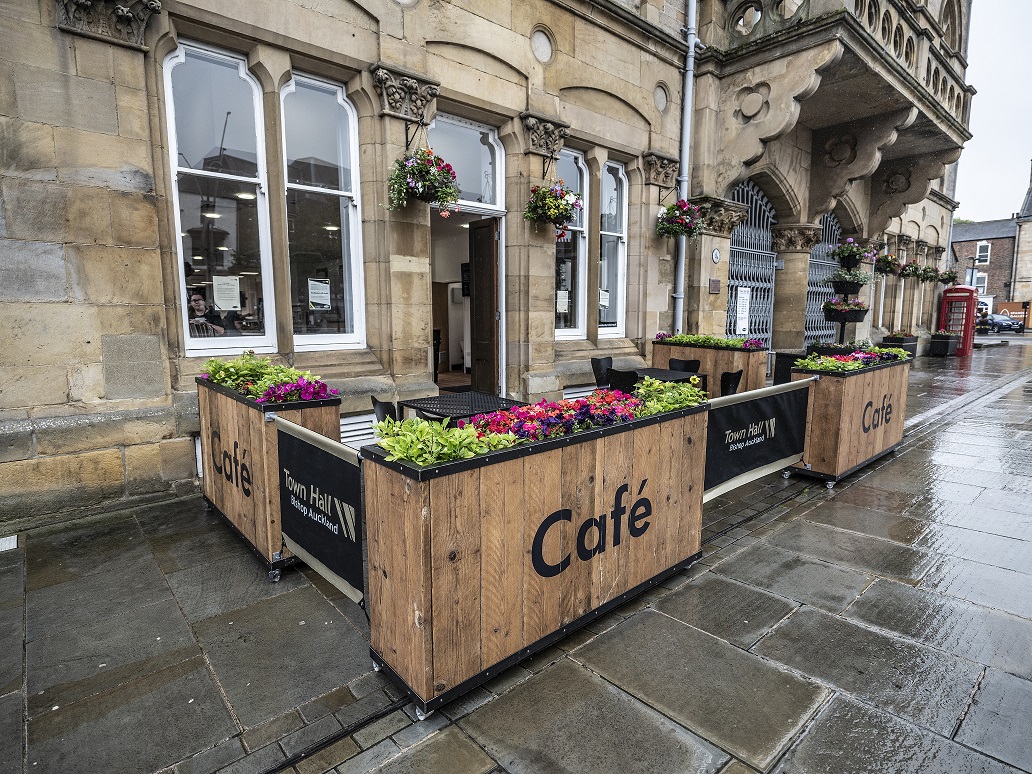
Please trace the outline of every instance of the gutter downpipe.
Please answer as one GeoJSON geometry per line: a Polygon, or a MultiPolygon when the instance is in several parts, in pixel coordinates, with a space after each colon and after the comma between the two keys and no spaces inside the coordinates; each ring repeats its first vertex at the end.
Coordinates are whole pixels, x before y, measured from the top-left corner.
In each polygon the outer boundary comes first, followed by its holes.
{"type": "MultiPolygon", "coordinates": [[[[695,60],[695,51],[697,43],[697,0],[686,0],[685,20],[686,24],[685,30],[687,46],[683,86],[682,123],[680,146],[678,186],[678,199],[687,199],[689,192],[689,170],[694,92],[695,60]]],[[[673,333],[683,333],[685,271],[687,238],[683,236],[677,239],[674,287],[674,318],[673,333]]]]}

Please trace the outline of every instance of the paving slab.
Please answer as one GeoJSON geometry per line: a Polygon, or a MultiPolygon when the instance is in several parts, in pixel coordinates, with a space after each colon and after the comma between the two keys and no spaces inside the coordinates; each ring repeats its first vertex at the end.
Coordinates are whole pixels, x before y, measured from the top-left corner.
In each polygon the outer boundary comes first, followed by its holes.
{"type": "MultiPolygon", "coordinates": [[[[459,721],[459,725],[511,774],[541,774],[545,772],[583,771],[595,774],[651,774],[658,771],[717,772],[728,757],[725,753],[602,678],[565,659],[459,721]]],[[[642,654],[626,653],[629,661],[638,661],[642,654]]]]}
{"type": "Polygon", "coordinates": [[[774,770],[774,774],[1009,774],[1015,770],[885,712],[837,695],[821,713],[805,734],[774,770]]]}
{"type": "Polygon", "coordinates": [[[174,600],[169,599],[139,609],[132,615],[118,615],[101,619],[81,627],[56,629],[51,636],[38,638],[26,644],[28,707],[30,717],[49,710],[55,704],[64,705],[199,655],[201,651],[174,600]]]}
{"type": "Polygon", "coordinates": [[[400,748],[392,740],[387,739],[372,747],[351,757],[336,767],[335,774],[366,774],[400,753],[400,748]]]}
{"type": "Polygon", "coordinates": [[[24,683],[24,607],[11,605],[0,610],[0,696],[21,689],[24,683]]]}
{"type": "Polygon", "coordinates": [[[280,582],[269,582],[266,569],[250,551],[240,551],[234,555],[167,575],[167,582],[188,620],[193,623],[252,605],[262,600],[281,595],[310,584],[295,567],[284,569],[280,582]],[[229,585],[225,581],[226,577],[232,577],[235,581],[229,585]]]}
{"type": "Polygon", "coordinates": [[[23,714],[24,694],[20,692],[13,692],[0,697],[0,774],[22,774],[22,768],[24,749],[24,725],[23,714]]]}
{"type": "Polygon", "coordinates": [[[116,773],[154,771],[173,764],[234,735],[237,729],[203,660],[196,658],[28,720],[29,747],[28,766],[32,772],[66,774],[71,771],[116,773]]]}
{"type": "Polygon", "coordinates": [[[874,579],[871,575],[850,569],[842,568],[830,563],[778,548],[765,541],[749,547],[716,567],[713,572],[724,575],[787,598],[834,612],[840,611],[856,598],[874,579]]]}
{"type": "Polygon", "coordinates": [[[370,669],[368,646],[332,605],[309,585],[244,609],[203,621],[195,625],[196,636],[204,649],[235,712],[245,727],[251,727],[327,693],[370,669]]]}
{"type": "MultiPolygon", "coordinates": [[[[486,753],[457,728],[452,726],[418,745],[389,760],[382,768],[377,769],[378,774],[440,774],[444,772],[451,774],[486,774],[494,769],[496,763],[486,753]]],[[[517,774],[517,770],[512,770],[512,774],[517,774]]]]}
{"type": "Polygon", "coordinates": [[[173,767],[172,774],[211,774],[244,757],[245,751],[240,742],[239,738],[232,738],[185,760],[173,767]]]}
{"type": "Polygon", "coordinates": [[[148,545],[163,571],[170,573],[211,563],[227,557],[248,553],[250,547],[218,516],[210,511],[193,514],[173,530],[172,525],[165,524],[151,532],[145,532],[148,545]]]}
{"type": "Polygon", "coordinates": [[[793,610],[797,608],[798,604],[755,588],[712,573],[708,574],[672,593],[656,604],[656,609],[678,620],[738,646],[747,649],[793,610]]]}
{"type": "Polygon", "coordinates": [[[852,622],[811,609],[801,609],[754,648],[754,652],[764,655],[836,688],[947,736],[952,735],[981,673],[981,666],[939,651],[862,627],[852,622]]]}
{"type": "Polygon", "coordinates": [[[1032,621],[963,600],[884,580],[879,580],[843,613],[846,617],[955,654],[962,657],[1032,679],[1032,621]]]}
{"type": "Polygon", "coordinates": [[[976,529],[971,529],[943,524],[933,524],[914,545],[943,554],[956,556],[1032,575],[1032,541],[995,535],[976,529]]]}
{"type": "MultiPolygon", "coordinates": [[[[1025,516],[1032,516],[1032,499],[1025,497],[1020,493],[1009,492],[993,489],[987,489],[973,502],[973,507],[980,510],[1004,511],[1025,516]]],[[[1028,476],[1029,472],[1025,467],[1023,475],[1028,476]]]]}
{"type": "Polygon", "coordinates": [[[901,515],[859,507],[849,503],[838,502],[836,498],[807,512],[803,517],[807,521],[908,545],[914,545],[928,529],[928,523],[901,515]]]}
{"type": "Polygon", "coordinates": [[[882,488],[866,483],[860,483],[848,487],[836,493],[832,500],[842,504],[848,504],[856,506],[890,513],[901,514],[916,501],[920,499],[921,495],[911,492],[903,491],[893,488],[882,488]]]}
{"type": "Polygon", "coordinates": [[[1032,682],[994,669],[989,669],[974,696],[974,700],[955,738],[959,742],[1006,762],[1025,771],[1032,771],[1032,745],[1030,741],[1030,719],[1032,715],[1032,682]]]}
{"type": "Polygon", "coordinates": [[[975,530],[986,533],[1028,541],[1032,539],[1032,517],[1024,516],[1003,511],[989,511],[982,509],[974,509],[968,506],[929,500],[917,504],[907,512],[907,516],[916,519],[975,530]]]}
{"type": "Polygon", "coordinates": [[[616,685],[683,726],[757,768],[766,768],[780,753],[828,695],[823,686],[657,612],[645,611],[596,639],[572,656],[616,685]]]}
{"type": "Polygon", "coordinates": [[[809,556],[885,577],[914,581],[920,580],[934,561],[934,555],[896,543],[804,521],[797,521],[766,539],[775,546],[809,556]]]}
{"type": "Polygon", "coordinates": [[[957,557],[942,557],[922,580],[920,587],[1009,612],[1024,618],[1032,619],[1032,576],[957,557]]]}

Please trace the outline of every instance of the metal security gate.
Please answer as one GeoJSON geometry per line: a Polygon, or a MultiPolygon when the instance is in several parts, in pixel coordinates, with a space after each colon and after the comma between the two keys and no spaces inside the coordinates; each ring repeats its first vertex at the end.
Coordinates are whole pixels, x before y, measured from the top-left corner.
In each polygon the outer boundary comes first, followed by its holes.
{"type": "Polygon", "coordinates": [[[837,217],[832,213],[828,213],[821,220],[821,241],[812,249],[809,263],[804,342],[806,346],[819,342],[827,342],[834,341],[837,334],[837,324],[825,320],[822,305],[833,297],[834,293],[830,285],[824,284],[824,280],[839,267],[837,261],[828,258],[828,253],[835,249],[841,238],[841,226],[837,217]]]}
{"type": "Polygon", "coordinates": [[[771,226],[776,223],[775,208],[754,182],[748,181],[739,185],[732,193],[731,200],[749,206],[747,220],[736,226],[731,235],[730,246],[726,334],[730,336],[741,335],[736,333],[737,327],[739,288],[749,288],[748,336],[762,340],[768,347],[771,341],[776,254],[772,249],[771,226]]]}

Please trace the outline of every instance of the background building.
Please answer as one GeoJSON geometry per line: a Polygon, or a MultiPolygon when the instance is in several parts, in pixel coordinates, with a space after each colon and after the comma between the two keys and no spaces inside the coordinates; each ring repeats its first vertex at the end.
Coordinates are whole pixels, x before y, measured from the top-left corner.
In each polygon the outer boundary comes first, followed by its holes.
{"type": "MultiPolygon", "coordinates": [[[[6,5],[0,29],[0,318],[9,334],[0,354],[0,524],[40,524],[71,507],[106,508],[195,490],[196,377],[208,357],[254,350],[314,371],[343,392],[345,414],[368,413],[370,396],[401,398],[436,393],[441,375],[466,374],[476,388],[534,400],[591,383],[590,357],[609,354],[623,367],[643,364],[659,329],[724,334],[737,318],[742,289],[749,289],[749,333],[785,350],[833,335],[820,313],[829,248],[849,235],[932,264],[942,260],[954,207],[951,169],[965,140],[973,90],[963,81],[970,2],[954,0],[700,0],[690,153],[681,154],[685,5],[667,0],[451,0],[342,0],[328,5],[256,0],[241,6],[218,0],[28,1],[6,5]],[[388,211],[386,178],[406,148],[429,144],[457,168],[461,190],[460,212],[446,220],[424,202],[388,211]],[[531,187],[558,175],[586,197],[582,216],[565,237],[520,217],[531,187]],[[658,208],[674,199],[679,175],[704,213],[703,235],[688,245],[681,288],[677,244],[654,233],[658,208]],[[186,309],[196,294],[201,311],[215,304],[223,334],[186,309]]],[[[936,290],[889,280],[869,287],[876,311],[850,334],[931,325],[936,290]]]]}

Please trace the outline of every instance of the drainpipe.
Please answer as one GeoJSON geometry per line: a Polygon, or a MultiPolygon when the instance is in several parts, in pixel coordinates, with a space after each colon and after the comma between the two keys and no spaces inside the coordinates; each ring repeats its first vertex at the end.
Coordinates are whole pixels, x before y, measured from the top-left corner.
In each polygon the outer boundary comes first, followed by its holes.
{"type": "MultiPolygon", "coordinates": [[[[682,124],[680,147],[678,186],[678,199],[687,199],[689,191],[689,171],[694,89],[695,59],[695,51],[697,43],[697,0],[686,0],[685,17],[685,31],[688,50],[686,54],[683,87],[682,124]]],[[[683,332],[685,270],[687,238],[683,236],[677,239],[674,288],[674,334],[683,332]]]]}

